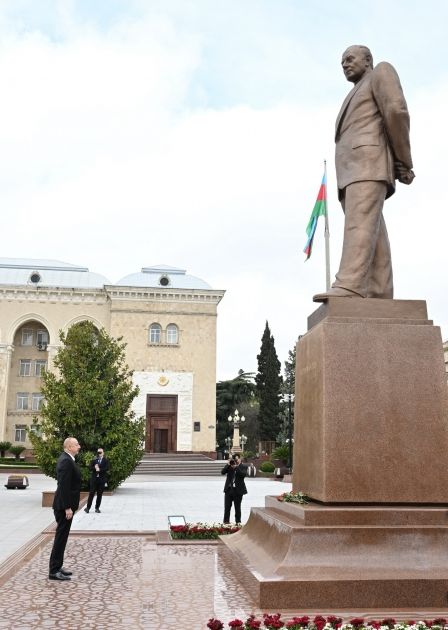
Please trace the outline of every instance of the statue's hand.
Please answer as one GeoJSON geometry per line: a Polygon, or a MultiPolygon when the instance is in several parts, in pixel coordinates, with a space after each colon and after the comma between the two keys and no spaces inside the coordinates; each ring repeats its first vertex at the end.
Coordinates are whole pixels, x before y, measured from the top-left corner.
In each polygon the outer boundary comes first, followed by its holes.
{"type": "Polygon", "coordinates": [[[395,175],[399,182],[407,185],[411,184],[415,176],[413,170],[407,168],[400,162],[395,162],[395,175]]]}

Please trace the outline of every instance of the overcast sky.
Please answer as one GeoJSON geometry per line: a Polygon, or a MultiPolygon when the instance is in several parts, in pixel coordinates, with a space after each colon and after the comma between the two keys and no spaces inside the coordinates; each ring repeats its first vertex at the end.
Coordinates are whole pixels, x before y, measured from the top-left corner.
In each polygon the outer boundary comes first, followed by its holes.
{"type": "Polygon", "coordinates": [[[416,179],[410,188],[399,184],[397,194],[386,203],[385,215],[392,247],[396,299],[427,299],[429,315],[442,328],[443,339],[448,338],[448,297],[446,289],[448,204],[447,199],[448,5],[445,1],[287,0],[0,0],[0,175],[2,256],[49,258],[86,266],[113,282],[142,268],[161,263],[182,268],[227,292],[218,309],[218,379],[232,378],[238,370],[255,371],[265,320],[269,321],[280,360],[284,362],[297,337],[306,331],[306,317],[315,310],[311,295],[325,289],[323,221],[319,224],[312,258],[304,264],[305,229],[320,185],[324,158],[328,163],[332,274],[336,273],[341,251],[342,213],[336,198],[333,131],[340,104],[350,88],[340,69],[341,52],[350,44],[361,43],[371,47],[375,63],[387,59],[398,69],[411,115],[411,137],[416,179]]]}

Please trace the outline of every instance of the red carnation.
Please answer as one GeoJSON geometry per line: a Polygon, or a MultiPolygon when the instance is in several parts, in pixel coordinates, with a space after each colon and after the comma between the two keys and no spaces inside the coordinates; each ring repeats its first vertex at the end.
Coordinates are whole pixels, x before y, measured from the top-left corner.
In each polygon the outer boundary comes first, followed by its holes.
{"type": "Polygon", "coordinates": [[[263,615],[264,619],[264,626],[270,630],[275,630],[280,629],[283,627],[283,623],[281,620],[281,615],[279,614],[269,615],[270,614],[265,614],[263,615]]]}
{"type": "Polygon", "coordinates": [[[228,624],[230,628],[234,628],[236,630],[243,630],[244,623],[242,620],[238,619],[235,619],[231,621],[228,624]]]}
{"type": "Polygon", "coordinates": [[[357,628],[363,625],[364,623],[364,618],[354,618],[350,620],[350,624],[356,628],[357,628]]]}
{"type": "Polygon", "coordinates": [[[207,624],[207,628],[210,630],[223,630],[224,626],[222,622],[221,621],[217,619],[211,618],[207,624]]]}
{"type": "Polygon", "coordinates": [[[327,623],[331,624],[333,628],[335,628],[340,627],[340,626],[342,623],[342,619],[341,617],[337,617],[333,615],[332,615],[327,618],[327,623]]]}

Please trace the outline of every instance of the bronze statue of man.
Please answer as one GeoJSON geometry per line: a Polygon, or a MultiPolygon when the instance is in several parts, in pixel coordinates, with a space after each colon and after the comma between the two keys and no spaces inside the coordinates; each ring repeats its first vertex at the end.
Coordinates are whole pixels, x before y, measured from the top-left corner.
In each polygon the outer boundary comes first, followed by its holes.
{"type": "Polygon", "coordinates": [[[409,114],[398,75],[392,65],[383,61],[374,68],[372,54],[366,46],[355,45],[349,47],[342,55],[342,66],[346,79],[355,84],[345,99],[336,121],[336,170],[339,199],[345,214],[343,248],[339,270],[331,289],[313,297],[316,302],[326,301],[330,297],[354,297],[393,298],[393,282],[390,246],[382,211],[384,201],[394,193],[396,179],[405,184],[410,184],[414,178],[409,136],[409,114]]]}

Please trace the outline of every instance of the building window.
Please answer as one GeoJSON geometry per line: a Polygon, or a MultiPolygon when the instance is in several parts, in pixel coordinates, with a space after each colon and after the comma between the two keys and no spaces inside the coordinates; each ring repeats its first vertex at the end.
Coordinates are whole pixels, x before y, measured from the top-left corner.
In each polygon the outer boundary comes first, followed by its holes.
{"type": "Polygon", "coordinates": [[[17,395],[17,410],[28,410],[28,402],[29,394],[27,393],[22,392],[18,392],[17,395]]]}
{"type": "Polygon", "coordinates": [[[35,411],[39,411],[42,409],[42,405],[44,400],[44,397],[42,393],[38,392],[39,393],[33,393],[32,396],[32,410],[35,411]]]}
{"type": "Polygon", "coordinates": [[[153,323],[150,327],[150,343],[153,344],[160,344],[161,342],[161,328],[160,324],[153,323]]]}
{"type": "Polygon", "coordinates": [[[178,329],[177,325],[173,324],[169,324],[167,327],[166,332],[166,342],[169,344],[178,344],[178,329]]]}
{"type": "Polygon", "coordinates": [[[35,284],[39,283],[41,281],[41,277],[39,273],[37,271],[33,271],[35,272],[32,272],[29,279],[30,281],[31,282],[35,284]]]}
{"type": "Polygon", "coordinates": [[[26,433],[27,425],[15,425],[15,436],[14,441],[17,442],[22,442],[22,443],[26,441],[26,433]]]}
{"type": "Polygon", "coordinates": [[[42,377],[42,376],[46,369],[47,365],[47,361],[45,360],[36,360],[35,363],[35,376],[38,377],[42,377]]]}
{"type": "Polygon", "coordinates": [[[20,373],[19,371],[20,376],[30,376],[31,374],[31,359],[21,359],[20,362],[20,373]]]}
{"type": "Polygon", "coordinates": [[[36,345],[37,345],[39,349],[46,349],[49,339],[48,332],[45,330],[38,330],[37,332],[37,336],[36,345]]]}
{"type": "Polygon", "coordinates": [[[29,346],[33,345],[33,338],[34,334],[32,329],[24,329],[26,328],[22,329],[22,345],[25,346],[29,346]]]}
{"type": "Polygon", "coordinates": [[[195,421],[194,424],[194,432],[200,432],[200,423],[199,421],[195,421]]]}

